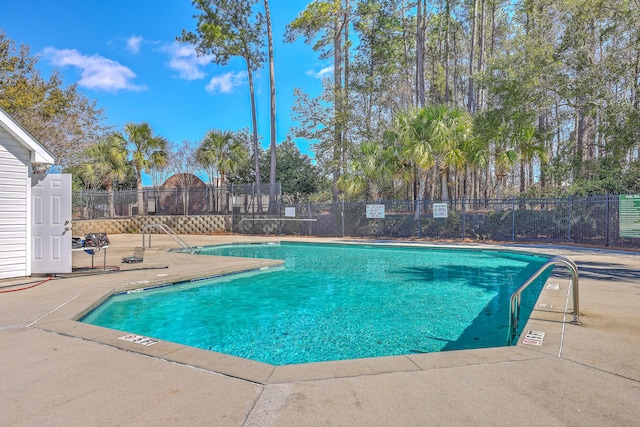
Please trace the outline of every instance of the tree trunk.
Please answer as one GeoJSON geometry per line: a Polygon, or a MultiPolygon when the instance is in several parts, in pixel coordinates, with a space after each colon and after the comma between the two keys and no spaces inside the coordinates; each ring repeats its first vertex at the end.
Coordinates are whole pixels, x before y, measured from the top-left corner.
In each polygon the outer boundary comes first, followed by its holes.
{"type": "Polygon", "coordinates": [[[475,110],[474,87],[473,77],[474,67],[474,59],[476,39],[477,25],[477,0],[473,0],[472,4],[473,8],[473,11],[471,27],[471,41],[470,46],[469,69],[469,74],[468,99],[467,106],[469,113],[473,115],[475,110]]]}
{"type": "MultiPolygon", "coordinates": [[[[474,175],[475,175],[474,186],[475,199],[477,200],[481,199],[481,183],[482,175],[480,171],[476,169],[474,175]]],[[[474,207],[477,208],[478,206],[477,201],[474,207]]]]}
{"type": "Polygon", "coordinates": [[[426,198],[426,177],[427,173],[424,169],[420,169],[418,173],[418,194],[417,201],[418,201],[417,205],[417,209],[415,210],[414,219],[419,220],[421,212],[421,208],[424,203],[424,199],[426,198]]]}
{"type": "Polygon", "coordinates": [[[497,4],[496,6],[497,1],[493,1],[492,3],[491,12],[491,40],[489,56],[493,58],[495,47],[496,25],[496,10],[497,4]]]}
{"type": "Polygon", "coordinates": [[[496,178],[496,198],[498,203],[496,205],[497,210],[502,210],[502,188],[504,179],[503,177],[498,175],[496,178]]]}
{"type": "Polygon", "coordinates": [[[448,178],[449,174],[448,167],[441,171],[440,176],[441,184],[442,200],[444,201],[448,201],[449,199],[448,182],[448,178]]]}
{"type": "MultiPolygon", "coordinates": [[[[480,51],[478,57],[477,72],[480,73],[484,72],[485,62],[485,47],[486,41],[485,33],[486,19],[485,8],[486,0],[481,0],[480,27],[478,31],[479,43],[479,47],[480,51]]],[[[484,91],[482,88],[478,88],[477,98],[476,103],[476,111],[482,111],[484,104],[484,91]]]]}
{"type": "Polygon", "coordinates": [[[344,63],[343,70],[343,84],[341,92],[342,94],[341,99],[342,103],[341,108],[342,113],[341,116],[343,121],[341,126],[342,131],[341,164],[341,172],[347,171],[347,158],[349,150],[347,145],[349,142],[348,134],[349,130],[348,122],[349,123],[350,108],[349,103],[349,72],[350,68],[349,61],[349,18],[349,11],[350,9],[349,0],[345,0],[343,20],[341,28],[342,28],[343,37],[342,44],[343,53],[342,55],[344,63]]]}
{"type": "Polygon", "coordinates": [[[520,178],[519,189],[521,194],[524,193],[526,186],[526,172],[525,167],[526,169],[525,161],[523,157],[521,157],[520,162],[520,178]]]}
{"type": "Polygon", "coordinates": [[[445,105],[449,106],[450,102],[450,91],[449,82],[450,78],[449,76],[450,72],[449,67],[450,57],[449,34],[450,8],[450,0],[446,0],[445,3],[445,61],[445,105]]]}
{"type": "MultiPolygon", "coordinates": [[[[545,148],[545,153],[551,153],[551,148],[548,142],[547,128],[546,117],[546,113],[538,115],[538,130],[541,135],[543,135],[543,144],[545,148]]],[[[545,165],[543,160],[541,157],[540,162],[540,185],[543,190],[546,186],[546,180],[545,165]]]]}
{"type": "Polygon", "coordinates": [[[269,71],[270,81],[270,166],[270,179],[269,202],[269,213],[274,213],[276,205],[276,195],[275,191],[276,183],[276,146],[277,142],[276,129],[276,93],[275,78],[274,55],[271,19],[269,4],[268,0],[264,0],[265,15],[267,28],[268,50],[269,71]]]}
{"type": "Polygon", "coordinates": [[[418,0],[417,5],[416,28],[416,98],[418,103],[418,107],[422,108],[425,104],[425,91],[424,68],[424,64],[425,56],[424,52],[425,40],[425,33],[423,11],[423,0],[418,0]]]}
{"type": "Polygon", "coordinates": [[[586,107],[578,108],[577,117],[576,142],[576,151],[577,167],[576,172],[578,176],[584,172],[582,167],[583,163],[588,157],[588,151],[591,146],[594,135],[595,126],[594,119],[586,107]]]}
{"type": "Polygon", "coordinates": [[[221,213],[226,213],[230,210],[228,206],[229,204],[229,195],[225,187],[225,175],[221,173],[220,176],[219,185],[219,189],[218,193],[221,194],[221,198],[219,204],[219,206],[221,213]],[[222,193],[224,189],[224,194],[222,194],[222,193]]]}
{"type": "Polygon", "coordinates": [[[257,126],[257,118],[255,96],[253,79],[252,68],[249,58],[245,58],[247,63],[248,79],[250,92],[251,108],[252,119],[253,135],[254,161],[255,163],[255,180],[257,196],[257,208],[258,212],[262,212],[261,182],[260,174],[259,153],[258,133],[257,126]]]}
{"type": "Polygon", "coordinates": [[[342,23],[339,14],[335,18],[333,39],[334,57],[334,123],[333,171],[332,175],[333,181],[333,202],[336,203],[339,201],[339,195],[337,185],[341,172],[343,140],[342,111],[342,33],[341,29],[342,23]]]}
{"type": "Polygon", "coordinates": [[[115,216],[114,196],[113,187],[113,182],[109,181],[106,184],[106,189],[108,193],[108,204],[109,218],[114,218],[115,216]]]}
{"type": "Polygon", "coordinates": [[[138,215],[146,215],[144,203],[144,197],[142,181],[141,172],[140,168],[136,168],[136,181],[137,195],[138,215]]]}
{"type": "Polygon", "coordinates": [[[635,110],[640,110],[640,43],[639,47],[636,52],[636,56],[634,68],[633,79],[632,88],[633,86],[633,91],[631,95],[632,103],[635,110]]]}
{"type": "Polygon", "coordinates": [[[453,74],[452,83],[453,87],[452,96],[452,101],[451,101],[454,105],[458,105],[458,63],[457,40],[457,31],[454,30],[452,34],[453,40],[452,39],[454,61],[453,68],[453,74]]]}
{"type": "Polygon", "coordinates": [[[405,79],[405,83],[403,86],[403,95],[402,106],[406,107],[414,105],[411,87],[411,71],[409,56],[409,45],[407,33],[407,27],[406,10],[405,1],[402,0],[402,28],[403,50],[403,78],[405,79]]]}
{"type": "Polygon", "coordinates": [[[429,170],[431,170],[432,174],[430,190],[430,198],[431,200],[435,200],[437,196],[437,189],[438,179],[439,175],[436,167],[433,167],[429,170]]]}

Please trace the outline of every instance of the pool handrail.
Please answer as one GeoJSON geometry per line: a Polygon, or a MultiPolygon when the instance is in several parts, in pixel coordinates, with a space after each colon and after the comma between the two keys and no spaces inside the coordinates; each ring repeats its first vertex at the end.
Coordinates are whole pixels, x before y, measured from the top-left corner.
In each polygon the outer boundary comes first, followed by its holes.
{"type": "Polygon", "coordinates": [[[569,323],[580,325],[579,316],[579,277],[578,268],[574,261],[566,257],[560,256],[556,256],[549,259],[520,286],[512,294],[510,298],[510,304],[509,325],[507,341],[507,345],[512,345],[517,333],[520,310],[521,293],[545,271],[551,266],[560,265],[564,265],[568,267],[572,275],[572,286],[573,308],[572,312],[574,319],[569,323]]]}
{"type": "MultiPolygon", "coordinates": [[[[189,245],[168,226],[162,223],[157,223],[153,224],[149,224],[144,226],[142,230],[142,245],[143,251],[145,248],[145,232],[152,228],[158,228],[164,232],[171,237],[174,241],[180,245],[182,249],[187,251],[189,253],[193,253],[197,250],[189,245]]],[[[151,248],[151,234],[149,231],[149,243],[148,247],[151,248]]]]}

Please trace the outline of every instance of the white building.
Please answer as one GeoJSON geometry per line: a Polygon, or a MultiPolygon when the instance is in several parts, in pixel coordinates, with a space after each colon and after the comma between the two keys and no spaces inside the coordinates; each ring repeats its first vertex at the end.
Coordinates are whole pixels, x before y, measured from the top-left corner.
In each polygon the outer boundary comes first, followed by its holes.
{"type": "Polygon", "coordinates": [[[54,163],[54,159],[51,153],[26,131],[10,116],[4,110],[0,109],[0,278],[7,278],[29,276],[34,272],[33,265],[34,254],[32,194],[32,165],[41,164],[50,165],[54,163]]]}

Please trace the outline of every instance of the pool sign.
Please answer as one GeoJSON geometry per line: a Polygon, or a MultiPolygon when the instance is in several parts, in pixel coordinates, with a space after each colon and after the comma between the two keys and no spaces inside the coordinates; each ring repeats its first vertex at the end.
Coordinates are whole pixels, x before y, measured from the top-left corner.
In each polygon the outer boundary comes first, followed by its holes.
{"type": "Polygon", "coordinates": [[[374,204],[370,205],[366,205],[366,218],[371,219],[384,219],[385,217],[385,206],[382,204],[374,204]]]}
{"type": "Polygon", "coordinates": [[[295,217],[295,207],[285,207],[285,217],[295,217]]]}
{"type": "Polygon", "coordinates": [[[155,344],[159,342],[159,341],[154,339],[143,336],[132,334],[131,334],[124,336],[117,339],[131,342],[145,346],[150,346],[155,344]]]}
{"type": "Polygon", "coordinates": [[[447,218],[448,216],[448,208],[447,203],[434,203],[433,206],[433,218],[447,218]]]}
{"type": "Polygon", "coordinates": [[[619,195],[619,234],[621,237],[640,238],[640,194],[634,195],[619,195]]]}
{"type": "Polygon", "coordinates": [[[538,346],[542,346],[545,334],[544,332],[534,331],[528,331],[526,334],[524,340],[523,338],[523,343],[525,344],[538,346]]]}

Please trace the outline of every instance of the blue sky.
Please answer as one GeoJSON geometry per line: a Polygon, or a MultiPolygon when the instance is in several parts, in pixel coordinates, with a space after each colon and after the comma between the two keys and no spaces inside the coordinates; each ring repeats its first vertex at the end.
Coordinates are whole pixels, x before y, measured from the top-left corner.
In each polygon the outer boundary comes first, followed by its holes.
{"type": "MultiPolygon", "coordinates": [[[[184,29],[195,30],[195,9],[189,0],[12,0],[3,2],[0,18],[0,26],[12,41],[30,46],[32,54],[40,55],[39,69],[46,77],[55,66],[63,75],[66,83],[77,83],[81,91],[105,110],[109,123],[121,129],[128,122],[148,122],[156,133],[178,144],[185,140],[197,144],[209,129],[237,130],[251,127],[250,105],[244,60],[235,59],[225,66],[213,65],[209,58],[198,58],[191,46],[178,44],[175,40],[184,29]]],[[[283,142],[292,125],[291,108],[294,102],[293,91],[296,86],[315,97],[321,93],[321,78],[331,71],[330,62],[318,60],[318,55],[301,39],[292,44],[282,42],[285,28],[308,4],[309,0],[272,0],[270,4],[274,35],[275,65],[277,96],[277,142],[283,142]]],[[[255,80],[258,108],[258,130],[263,138],[263,147],[269,143],[269,77],[267,67],[257,73],[255,80]]],[[[312,154],[305,141],[297,141],[302,152],[312,154]]]]}

